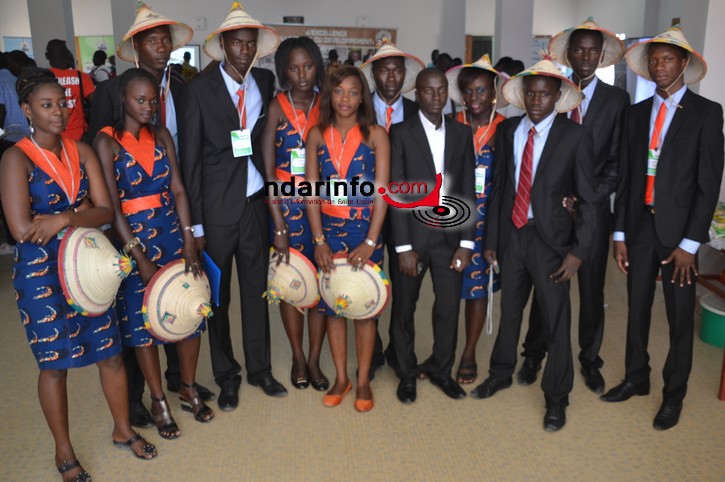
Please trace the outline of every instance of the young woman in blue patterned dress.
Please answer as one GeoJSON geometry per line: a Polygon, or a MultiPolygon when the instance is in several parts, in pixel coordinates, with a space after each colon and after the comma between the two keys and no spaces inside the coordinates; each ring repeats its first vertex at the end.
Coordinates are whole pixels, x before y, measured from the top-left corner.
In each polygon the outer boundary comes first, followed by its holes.
{"type": "MultiPolygon", "coordinates": [[[[276,182],[290,182],[293,176],[298,183],[305,180],[305,145],[307,136],[319,117],[319,90],[324,79],[324,66],[319,48],[315,42],[307,37],[290,37],[280,44],[275,55],[277,77],[283,89],[270,104],[269,116],[262,139],[264,159],[267,179],[276,182]]],[[[329,382],[319,367],[320,354],[325,335],[324,316],[314,308],[308,310],[309,338],[309,354],[306,361],[303,348],[304,316],[298,309],[282,301],[280,305],[280,312],[292,350],[291,382],[295,388],[304,389],[311,383],[316,390],[323,391],[329,389],[329,382]]],[[[279,263],[288,261],[290,245],[314,263],[314,253],[305,205],[298,202],[300,197],[288,197],[269,197],[273,246],[279,263]]]]}
{"type": "Polygon", "coordinates": [[[156,457],[155,448],[133,432],[129,422],[126,374],[120,354],[121,344],[114,308],[102,316],[90,318],[79,314],[68,304],[61,289],[57,260],[62,232],[68,226],[97,227],[113,220],[113,210],[98,161],[91,147],[62,136],[69,114],[64,90],[50,71],[45,69],[25,69],[16,82],[19,102],[31,125],[31,136],[23,139],[5,153],[0,164],[0,189],[5,216],[14,237],[18,240],[15,253],[13,281],[17,303],[28,340],[39,367],[38,390],[40,404],[55,441],[55,462],[64,480],[86,481],[91,479],[77,461],[70,439],[68,425],[67,370],[95,363],[99,369],[102,387],[114,419],[113,441],[129,448],[140,458],[156,457]]]}
{"type": "MultiPolygon", "coordinates": [[[[474,253],[469,266],[464,272],[461,297],[465,299],[466,341],[457,373],[457,382],[463,384],[473,383],[477,377],[476,349],[487,315],[490,266],[485,261],[482,254],[486,230],[486,210],[493,180],[495,132],[497,125],[506,118],[495,112],[496,89],[495,84],[496,74],[492,71],[476,67],[464,67],[458,77],[458,86],[466,109],[458,115],[457,121],[471,126],[473,132],[476,164],[476,200],[477,214],[474,253]]],[[[498,291],[499,287],[498,275],[494,273],[494,291],[498,291]]]]}
{"type": "MultiPolygon", "coordinates": [[[[194,245],[188,203],[178,167],[174,145],[168,130],[156,125],[159,92],[155,78],[144,69],[132,69],[121,75],[114,106],[114,126],[104,127],[93,142],[99,156],[116,215],[113,227],[120,242],[136,262],[135,270],[122,282],[117,299],[117,309],[123,345],[135,348],[136,356],[151,393],[153,418],[159,433],[163,438],[176,439],[181,433],[171,414],[167,400],[162,389],[158,345],[165,342],[153,336],[144,326],[142,307],[146,286],[158,269],[168,263],[183,257],[189,270],[196,276],[200,274],[199,261],[194,245]]],[[[176,344],[180,362],[182,384],[179,393],[182,409],[192,412],[198,422],[210,422],[215,414],[200,398],[195,386],[196,370],[200,346],[200,336],[206,327],[203,322],[194,334],[176,344]]]]}
{"type": "MultiPolygon", "coordinates": [[[[376,122],[371,95],[362,73],[356,67],[344,66],[327,77],[322,91],[319,123],[309,134],[307,152],[306,180],[313,185],[319,180],[344,180],[349,186],[354,177],[360,182],[374,182],[376,186],[388,186],[390,170],[390,149],[387,134],[376,122]]],[[[317,265],[327,274],[333,269],[332,254],[343,253],[348,254],[348,262],[360,267],[370,260],[382,268],[383,257],[382,244],[380,234],[388,206],[374,189],[374,204],[366,204],[372,198],[365,198],[358,192],[357,199],[348,195],[347,206],[314,204],[315,196],[309,199],[314,202],[307,206],[317,265]]],[[[352,386],[347,374],[346,363],[347,357],[346,322],[321,300],[318,307],[326,316],[327,332],[336,372],[335,383],[323,399],[325,406],[337,406],[352,386]]],[[[358,373],[355,408],[362,413],[373,409],[373,395],[370,385],[369,375],[376,334],[375,319],[354,320],[358,363],[358,373]]]]}

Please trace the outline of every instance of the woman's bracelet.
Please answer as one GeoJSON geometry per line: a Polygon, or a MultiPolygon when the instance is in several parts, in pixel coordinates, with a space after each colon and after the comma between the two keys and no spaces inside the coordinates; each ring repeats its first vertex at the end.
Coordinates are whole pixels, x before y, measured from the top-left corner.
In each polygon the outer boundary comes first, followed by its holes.
{"type": "Polygon", "coordinates": [[[315,246],[319,246],[325,243],[326,241],[325,235],[323,234],[321,234],[321,235],[313,237],[312,241],[315,246]]]}
{"type": "Polygon", "coordinates": [[[138,237],[135,237],[123,246],[122,251],[125,256],[128,256],[130,251],[135,247],[142,244],[138,237]]]}
{"type": "Polygon", "coordinates": [[[194,232],[194,228],[191,226],[186,226],[182,228],[182,231],[190,231],[192,234],[192,236],[194,232]]]}
{"type": "Polygon", "coordinates": [[[288,227],[287,225],[284,229],[280,230],[275,230],[274,232],[275,236],[280,236],[284,235],[288,233],[288,227]]]}
{"type": "Polygon", "coordinates": [[[364,243],[371,247],[375,247],[375,243],[372,239],[368,238],[367,237],[364,241],[364,243]]]}

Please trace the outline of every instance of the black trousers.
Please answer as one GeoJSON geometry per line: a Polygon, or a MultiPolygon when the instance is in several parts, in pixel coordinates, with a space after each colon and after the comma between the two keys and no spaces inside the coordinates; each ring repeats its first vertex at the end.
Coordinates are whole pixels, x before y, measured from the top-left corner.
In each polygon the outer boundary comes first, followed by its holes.
{"type": "MultiPolygon", "coordinates": [[[[126,371],[129,394],[129,403],[137,402],[141,401],[144,392],[145,380],[135,353],[135,348],[131,347],[124,347],[122,355],[126,371]]],[[[181,382],[181,378],[179,360],[175,344],[165,344],[163,346],[167,360],[167,369],[164,374],[168,384],[180,386],[181,382]]]]}
{"type": "Polygon", "coordinates": [[[221,270],[220,295],[220,305],[213,307],[214,314],[208,323],[208,331],[213,372],[217,385],[238,387],[241,383],[241,367],[235,358],[230,334],[229,315],[232,262],[235,260],[240,293],[242,325],[242,342],[245,364],[248,375],[255,377],[271,370],[270,351],[270,327],[267,301],[261,296],[266,291],[269,254],[269,226],[267,206],[261,198],[247,204],[238,223],[231,225],[205,224],[206,251],[221,270]]]}
{"type": "Polygon", "coordinates": [[[433,328],[434,342],[432,354],[426,363],[426,371],[433,377],[449,377],[454,363],[457,340],[462,274],[450,268],[450,264],[456,249],[449,246],[442,232],[437,232],[432,235],[428,246],[416,251],[422,266],[421,272],[413,277],[398,273],[397,280],[398,284],[396,310],[393,314],[392,322],[394,347],[398,366],[396,372],[399,378],[417,374],[417,361],[415,353],[415,321],[414,317],[422,281],[429,268],[431,273],[435,298],[433,309],[433,328]]]}
{"type": "MultiPolygon", "coordinates": [[[[583,368],[601,368],[604,362],[599,355],[604,333],[604,290],[609,250],[611,215],[608,201],[597,209],[594,230],[592,250],[589,259],[583,263],[577,273],[577,278],[580,298],[579,313],[579,334],[578,338],[580,350],[578,358],[583,368]]],[[[546,354],[546,344],[542,335],[543,325],[542,317],[537,308],[537,294],[535,290],[529,318],[529,325],[523,346],[524,350],[522,356],[542,360],[546,354]]]]}
{"type": "Polygon", "coordinates": [[[539,295],[537,299],[538,309],[542,315],[542,335],[549,356],[540,382],[548,404],[568,404],[568,396],[573,384],[573,366],[570,339],[571,312],[569,294],[570,282],[555,283],[548,276],[561,266],[563,258],[540,238],[534,225],[529,224],[518,230],[511,226],[512,233],[503,255],[499,257],[501,269],[501,298],[500,303],[501,315],[498,333],[491,356],[489,375],[495,379],[504,380],[513,376],[517,361],[517,349],[523,313],[533,287],[539,295]]]}
{"type": "Polygon", "coordinates": [[[398,277],[403,276],[400,272],[397,261],[397,255],[392,237],[392,229],[390,225],[390,216],[388,215],[385,220],[382,234],[384,242],[387,248],[388,269],[387,274],[391,284],[391,317],[388,329],[389,341],[384,355],[383,346],[379,326],[380,316],[376,320],[376,338],[372,360],[374,365],[382,365],[385,361],[385,355],[394,362],[395,358],[395,354],[393,341],[394,337],[393,330],[393,319],[394,315],[397,311],[397,305],[399,298],[397,294],[399,286],[397,281],[398,277]]]}
{"type": "Polygon", "coordinates": [[[636,384],[648,382],[650,373],[649,356],[647,351],[651,317],[651,308],[654,297],[657,273],[661,270],[662,283],[669,331],[670,346],[663,371],[664,386],[663,397],[665,401],[681,402],[687,393],[687,384],[692,365],[694,329],[694,314],[696,294],[696,282],[680,287],[679,283],[671,283],[674,264],[661,265],[661,261],[667,258],[674,248],[662,245],[658,240],[655,230],[653,215],[645,214],[638,234],[627,241],[629,268],[627,279],[629,314],[628,312],[627,340],[625,364],[626,370],[625,380],[636,384]]]}

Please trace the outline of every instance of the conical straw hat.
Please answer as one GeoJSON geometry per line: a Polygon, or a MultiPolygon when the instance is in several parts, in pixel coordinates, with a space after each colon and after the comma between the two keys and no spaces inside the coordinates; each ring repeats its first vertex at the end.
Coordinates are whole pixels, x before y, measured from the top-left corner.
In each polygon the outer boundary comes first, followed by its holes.
{"type": "Polygon", "coordinates": [[[209,282],[207,276],[200,276],[195,279],[191,272],[185,274],[185,262],[182,258],[169,263],[155,273],[145,290],[142,310],[145,327],[156,337],[162,340],[170,342],[182,340],[195,333],[204,319],[213,316],[210,303],[211,293],[209,282]]]}
{"type": "Polygon", "coordinates": [[[598,26],[590,16],[583,24],[561,31],[551,38],[548,49],[554,58],[561,62],[565,65],[569,65],[567,54],[571,34],[576,30],[588,30],[601,32],[603,40],[602,55],[598,68],[604,68],[616,64],[621,58],[625,50],[625,45],[614,33],[598,26]]]}
{"type": "Polygon", "coordinates": [[[122,59],[129,62],[135,62],[135,58],[133,42],[133,37],[140,32],[154,28],[159,26],[168,25],[170,30],[172,41],[172,50],[175,50],[187,44],[193,38],[193,31],[191,27],[182,23],[164,17],[154,12],[143,2],[139,1],[137,7],[136,17],[134,23],[124,37],[116,50],[117,55],[122,59]]]}
{"type": "Polygon", "coordinates": [[[496,75],[495,86],[497,94],[495,108],[503,108],[507,103],[502,94],[501,84],[507,80],[506,76],[502,73],[494,69],[492,65],[488,54],[485,54],[474,63],[457,66],[450,69],[445,73],[448,80],[448,89],[449,97],[459,104],[463,104],[463,96],[458,86],[458,78],[463,68],[470,67],[477,68],[491,72],[496,75]]]}
{"type": "Polygon", "coordinates": [[[61,286],[67,301],[76,311],[86,316],[101,316],[113,305],[122,280],[128,276],[132,270],[132,261],[117,251],[105,235],[96,228],[69,227],[64,233],[60,245],[58,257],[58,268],[61,286]]]}
{"type": "Polygon", "coordinates": [[[366,319],[376,317],[384,310],[390,295],[390,285],[388,279],[378,265],[370,261],[359,270],[347,262],[347,256],[343,254],[338,254],[332,257],[336,269],[329,274],[320,273],[319,280],[320,294],[330,308],[335,311],[337,316],[353,319],[366,319]]]}
{"type": "Polygon", "coordinates": [[[383,39],[379,45],[378,50],[360,67],[366,79],[369,87],[371,91],[376,91],[376,86],[372,71],[373,63],[377,60],[389,57],[404,57],[406,71],[401,93],[405,93],[415,88],[415,83],[417,75],[425,68],[425,64],[418,58],[399,49],[391,42],[387,39],[383,39]]]}
{"type": "Polygon", "coordinates": [[[676,25],[662,33],[649,40],[638,43],[632,46],[626,51],[625,56],[626,61],[630,68],[638,75],[648,80],[652,80],[649,74],[648,67],[648,49],[650,44],[657,43],[662,43],[674,45],[683,48],[689,53],[688,58],[688,63],[683,75],[684,84],[688,85],[693,84],[701,80],[707,74],[707,64],[703,57],[693,49],[684,36],[680,27],[676,25]]]}
{"type": "Polygon", "coordinates": [[[583,95],[576,85],[563,75],[555,65],[549,55],[544,58],[533,66],[512,77],[504,84],[502,89],[504,97],[507,101],[520,109],[525,110],[524,97],[524,78],[528,76],[545,76],[557,78],[561,80],[561,95],[555,106],[555,110],[559,113],[563,113],[571,111],[579,105],[583,99],[583,95]]]}
{"type": "Polygon", "coordinates": [[[220,27],[211,34],[205,41],[203,47],[208,56],[217,61],[223,61],[225,57],[220,42],[221,33],[227,31],[247,28],[258,29],[257,50],[257,57],[261,58],[274,52],[281,41],[280,35],[273,28],[265,26],[260,22],[250,16],[239,2],[234,2],[228,15],[220,27]]]}
{"type": "Polygon", "coordinates": [[[308,258],[296,249],[290,247],[289,265],[283,261],[278,267],[276,257],[270,257],[268,273],[268,288],[264,295],[270,303],[278,304],[281,300],[300,309],[306,309],[315,306],[319,299],[319,293],[317,281],[317,270],[308,258]]]}

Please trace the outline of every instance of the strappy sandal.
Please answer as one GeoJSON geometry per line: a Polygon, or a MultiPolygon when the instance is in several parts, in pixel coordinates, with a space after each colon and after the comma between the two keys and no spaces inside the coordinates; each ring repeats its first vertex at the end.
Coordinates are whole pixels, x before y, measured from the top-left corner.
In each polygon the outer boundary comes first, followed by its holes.
{"type": "Polygon", "coordinates": [[[112,440],[113,444],[117,447],[123,449],[128,449],[133,453],[135,457],[144,460],[150,460],[154,458],[158,455],[155,446],[145,441],[142,436],[135,432],[133,436],[125,442],[115,441],[117,440],[112,440]],[[138,454],[133,448],[132,445],[140,440],[144,440],[144,444],[142,448],[142,454],[138,454]]]}
{"type": "Polygon", "coordinates": [[[174,420],[171,414],[166,396],[164,395],[160,400],[151,396],[152,402],[152,407],[151,412],[159,434],[162,438],[170,440],[178,438],[181,434],[178,426],[174,420]],[[154,407],[153,402],[156,402],[161,408],[161,413],[154,413],[154,407]]]}
{"type": "MultiPolygon", "coordinates": [[[[182,410],[193,414],[196,421],[203,423],[208,423],[212,421],[214,417],[214,413],[212,409],[208,407],[200,397],[199,398],[198,391],[195,396],[191,400],[187,400],[180,395],[179,398],[182,410]]],[[[193,390],[196,392],[194,385],[190,385],[182,382],[182,386],[193,390]]]]}
{"type": "Polygon", "coordinates": [[[461,363],[458,370],[456,377],[456,381],[460,384],[472,384],[478,378],[477,365],[476,363],[461,363]]]}
{"type": "MultiPolygon", "coordinates": [[[[58,466],[57,469],[61,476],[65,473],[71,470],[80,466],[80,463],[76,460],[69,462],[64,460],[62,465],[58,466]]],[[[92,482],[91,475],[84,470],[76,474],[74,481],[77,482],[92,482]]]]}

